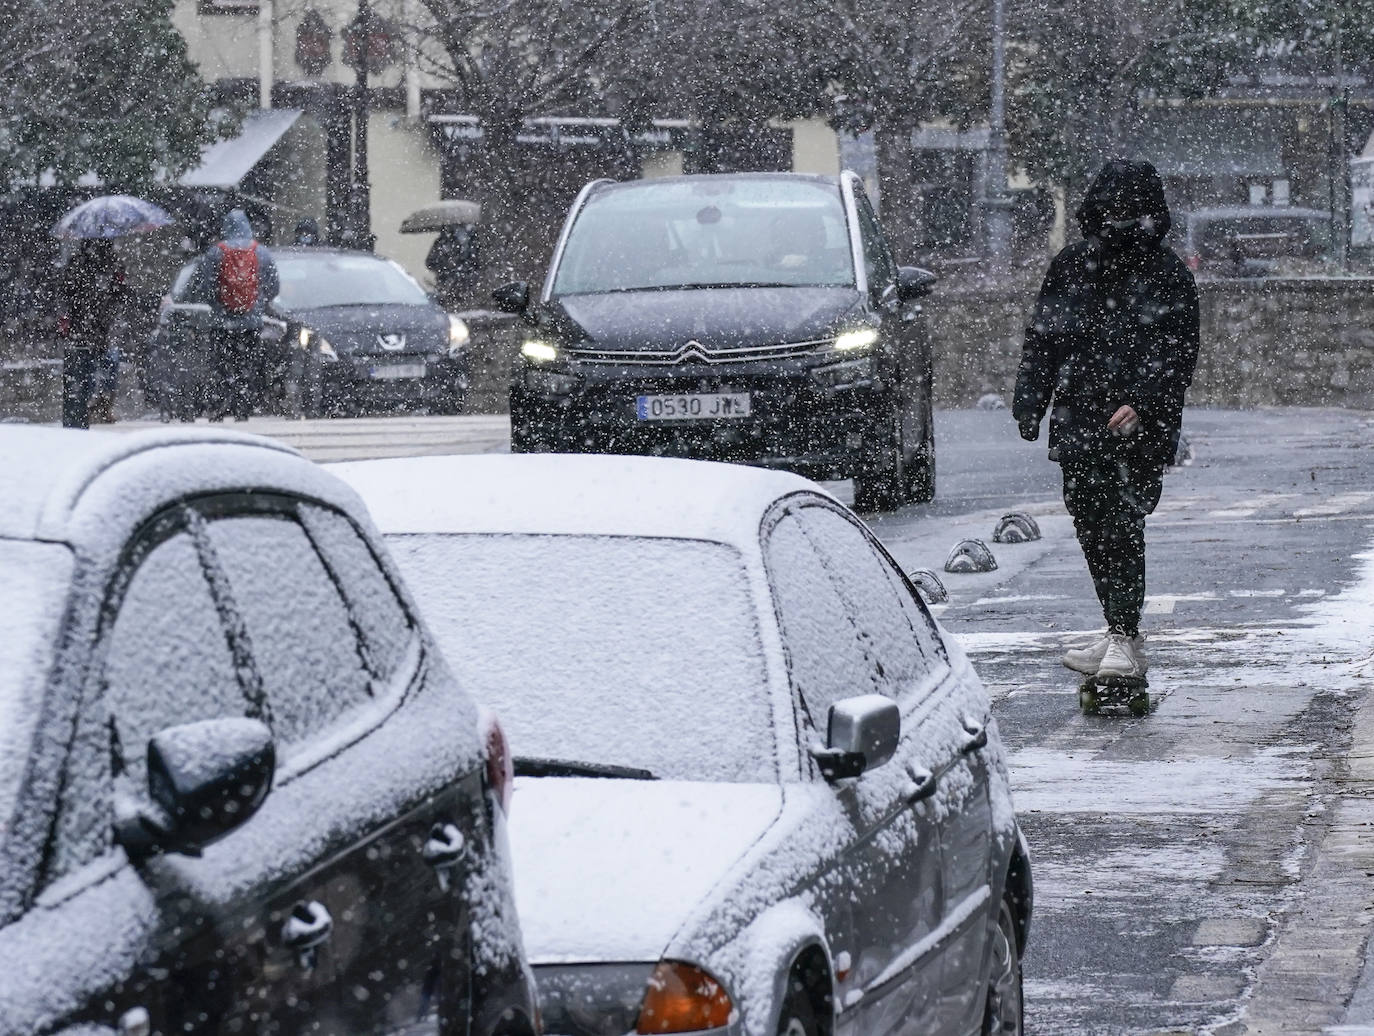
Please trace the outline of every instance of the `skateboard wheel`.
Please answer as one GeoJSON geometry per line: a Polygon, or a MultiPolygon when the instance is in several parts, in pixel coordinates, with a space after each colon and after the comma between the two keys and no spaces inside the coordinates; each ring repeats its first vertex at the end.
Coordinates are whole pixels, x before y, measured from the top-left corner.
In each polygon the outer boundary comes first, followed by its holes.
{"type": "Polygon", "coordinates": [[[1127,706],[1132,715],[1138,717],[1142,717],[1148,714],[1150,706],[1150,701],[1149,694],[1145,692],[1141,692],[1132,696],[1128,701],[1127,706]]]}
{"type": "Polygon", "coordinates": [[[1100,703],[1096,688],[1090,685],[1086,685],[1080,688],[1079,695],[1079,701],[1081,709],[1086,713],[1094,714],[1098,711],[1100,703]]]}

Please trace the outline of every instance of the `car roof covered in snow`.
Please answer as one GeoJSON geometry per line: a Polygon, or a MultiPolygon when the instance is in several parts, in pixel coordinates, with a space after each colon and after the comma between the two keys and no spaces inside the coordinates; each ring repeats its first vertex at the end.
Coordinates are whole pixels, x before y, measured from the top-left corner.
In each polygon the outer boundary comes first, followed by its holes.
{"type": "Polygon", "coordinates": [[[807,491],[825,494],[818,485],[793,474],[740,465],[677,459],[614,456],[534,454],[510,455],[435,456],[341,463],[326,466],[359,492],[383,534],[426,533],[497,533],[641,536],[713,540],[744,548],[757,543],[760,517],[780,497],[807,491]]]}
{"type": "Polygon", "coordinates": [[[0,537],[59,541],[94,548],[98,539],[113,543],[166,501],[187,495],[241,488],[291,491],[346,506],[355,503],[347,489],[292,449],[267,439],[225,429],[171,428],[123,433],[61,429],[28,425],[0,426],[0,537]]]}

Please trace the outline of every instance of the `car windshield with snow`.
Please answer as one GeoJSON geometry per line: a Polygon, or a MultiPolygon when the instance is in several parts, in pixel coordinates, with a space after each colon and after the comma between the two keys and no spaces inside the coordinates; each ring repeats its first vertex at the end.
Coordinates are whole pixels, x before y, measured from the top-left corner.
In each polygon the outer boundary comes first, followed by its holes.
{"type": "Polygon", "coordinates": [[[961,651],[932,620],[916,592],[861,522],[818,487],[791,474],[677,459],[564,457],[431,457],[339,464],[331,469],[363,495],[457,676],[478,699],[498,708],[510,733],[517,774],[511,824],[518,904],[547,1033],[568,1036],[637,1032],[897,1034],[1020,1031],[1020,965],[1032,913],[1029,859],[1012,811],[1003,750],[986,694],[961,651]]]}
{"type": "Polygon", "coordinates": [[[510,789],[505,741],[498,724],[458,688],[420,624],[356,497],[335,479],[280,445],[242,435],[163,431],[123,436],[12,427],[0,432],[0,616],[0,1012],[0,1034],[298,1032],[530,1033],[536,1016],[513,905],[503,830],[510,789]]]}
{"type": "Polygon", "coordinates": [[[789,174],[722,174],[624,182],[596,181],[586,186],[570,210],[539,298],[521,281],[498,290],[498,303],[523,316],[528,326],[512,376],[510,396],[512,448],[516,451],[638,453],[741,461],[796,471],[815,478],[855,478],[857,507],[872,509],[933,497],[936,464],[931,396],[933,361],[918,299],[928,294],[935,275],[913,267],[899,267],[858,176],[848,172],[836,177],[789,174]]]}

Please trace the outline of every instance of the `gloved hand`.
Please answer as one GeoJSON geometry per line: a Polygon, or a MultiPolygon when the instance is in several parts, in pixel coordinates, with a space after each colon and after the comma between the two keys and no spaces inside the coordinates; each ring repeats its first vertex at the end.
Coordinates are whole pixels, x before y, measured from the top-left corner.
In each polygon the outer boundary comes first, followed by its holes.
{"type": "Polygon", "coordinates": [[[1033,442],[1038,439],[1040,427],[1040,422],[1028,419],[1018,420],[1018,428],[1020,436],[1026,441],[1033,442]]]}

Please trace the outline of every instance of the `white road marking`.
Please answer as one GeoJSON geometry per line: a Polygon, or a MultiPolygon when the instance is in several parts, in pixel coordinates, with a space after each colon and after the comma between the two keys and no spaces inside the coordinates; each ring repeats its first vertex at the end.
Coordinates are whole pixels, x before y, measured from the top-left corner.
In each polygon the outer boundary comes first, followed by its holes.
{"type": "Polygon", "coordinates": [[[1307,517],[1320,517],[1341,514],[1367,503],[1374,498],[1374,493],[1368,492],[1351,492],[1337,495],[1318,505],[1307,508],[1296,509],[1293,513],[1294,517],[1302,518],[1307,517]]]}

